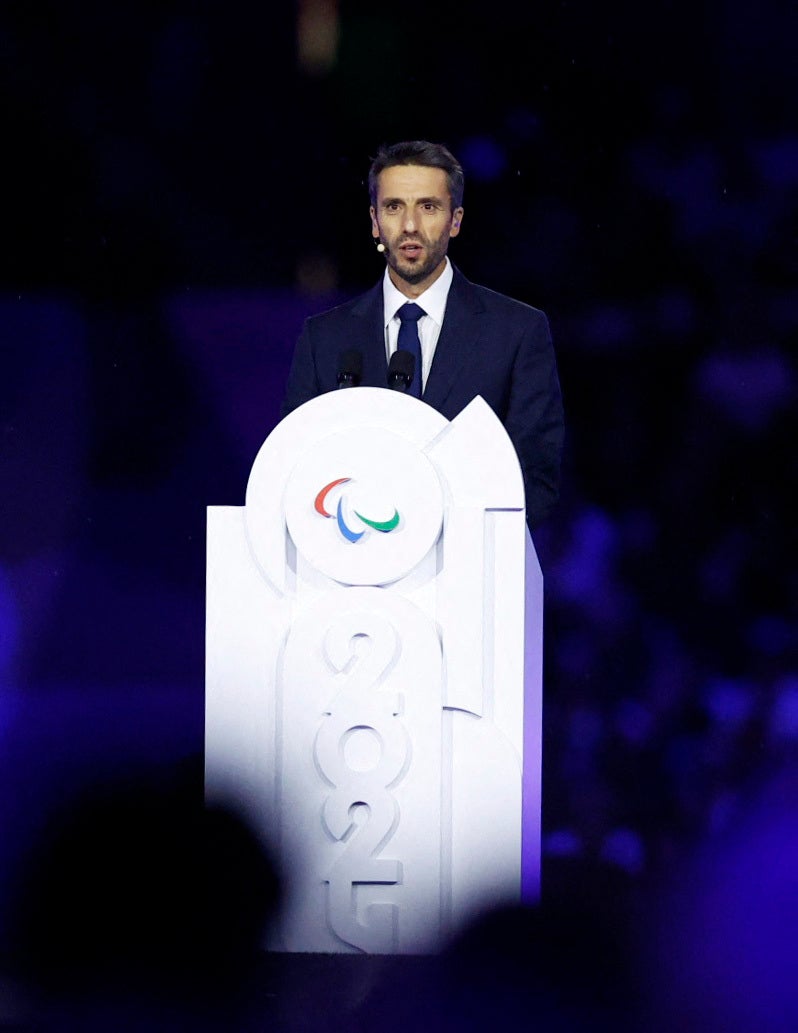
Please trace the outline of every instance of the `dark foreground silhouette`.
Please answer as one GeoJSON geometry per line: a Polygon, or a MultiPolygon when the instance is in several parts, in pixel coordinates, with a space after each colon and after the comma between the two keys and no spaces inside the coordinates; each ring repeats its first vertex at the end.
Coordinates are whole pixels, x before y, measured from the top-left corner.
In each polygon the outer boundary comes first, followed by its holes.
{"type": "Polygon", "coordinates": [[[14,973],[32,1000],[31,1026],[47,1030],[234,1030],[250,1028],[253,982],[263,958],[261,947],[263,932],[279,901],[279,885],[275,865],[248,828],[233,813],[204,805],[200,786],[181,780],[145,778],[92,791],[59,818],[27,864],[14,915],[14,973]]]}

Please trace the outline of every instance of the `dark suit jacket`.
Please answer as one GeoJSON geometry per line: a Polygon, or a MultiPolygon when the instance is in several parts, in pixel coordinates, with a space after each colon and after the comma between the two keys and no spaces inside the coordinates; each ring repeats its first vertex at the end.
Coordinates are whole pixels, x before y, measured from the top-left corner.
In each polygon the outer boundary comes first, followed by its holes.
{"type": "MultiPolygon", "coordinates": [[[[560,389],[548,322],[542,311],[471,283],[455,269],[443,322],[423,400],[451,420],[479,393],[500,418],[517,451],[524,477],[528,520],[532,527],[548,514],[558,497],[560,460],[563,441],[563,416],[560,389]]],[[[387,387],[382,280],[372,290],[350,302],[306,320],[296,348],[282,412],[283,416],[313,397],[336,388],[339,357],[346,349],[362,350],[363,360],[362,386],[387,387]]]]}

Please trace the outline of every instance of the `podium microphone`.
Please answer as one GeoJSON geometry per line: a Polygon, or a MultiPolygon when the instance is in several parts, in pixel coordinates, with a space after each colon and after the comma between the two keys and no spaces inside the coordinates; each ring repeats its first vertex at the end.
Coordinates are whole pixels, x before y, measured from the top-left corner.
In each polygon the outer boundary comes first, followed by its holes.
{"type": "Polygon", "coordinates": [[[388,368],[388,384],[391,389],[407,392],[413,379],[415,364],[415,357],[410,351],[399,349],[391,356],[388,368]]]}
{"type": "Polygon", "coordinates": [[[349,349],[342,352],[339,358],[337,377],[337,385],[339,389],[359,386],[362,376],[363,359],[360,351],[353,349],[349,349]]]}

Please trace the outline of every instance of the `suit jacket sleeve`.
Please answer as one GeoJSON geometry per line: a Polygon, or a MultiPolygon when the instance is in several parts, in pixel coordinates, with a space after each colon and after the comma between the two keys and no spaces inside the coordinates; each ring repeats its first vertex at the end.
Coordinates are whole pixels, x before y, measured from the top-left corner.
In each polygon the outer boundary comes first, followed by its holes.
{"type": "Polygon", "coordinates": [[[504,424],[518,454],[525,482],[527,518],[530,527],[536,526],[549,514],[559,497],[560,467],[564,436],[564,418],[558,374],[548,321],[544,314],[535,309],[534,316],[527,321],[514,357],[504,424]]]}
{"type": "Polygon", "coordinates": [[[280,415],[281,419],[289,413],[312,398],[323,392],[317,370],[312,340],[311,319],[306,319],[295,349],[288,380],[287,388],[280,415]]]}

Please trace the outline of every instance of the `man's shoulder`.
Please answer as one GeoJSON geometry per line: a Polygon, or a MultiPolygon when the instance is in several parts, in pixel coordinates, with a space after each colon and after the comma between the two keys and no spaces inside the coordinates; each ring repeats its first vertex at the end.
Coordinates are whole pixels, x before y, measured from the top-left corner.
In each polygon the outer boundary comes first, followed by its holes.
{"type": "Polygon", "coordinates": [[[326,324],[335,324],[339,322],[345,322],[349,317],[366,314],[376,303],[382,304],[381,283],[369,290],[355,297],[307,317],[306,323],[312,326],[320,326],[326,324]]]}
{"type": "Polygon", "coordinates": [[[474,306],[502,318],[513,320],[548,320],[544,312],[528,303],[509,296],[487,287],[469,281],[457,271],[453,287],[457,284],[455,296],[474,306]]]}

